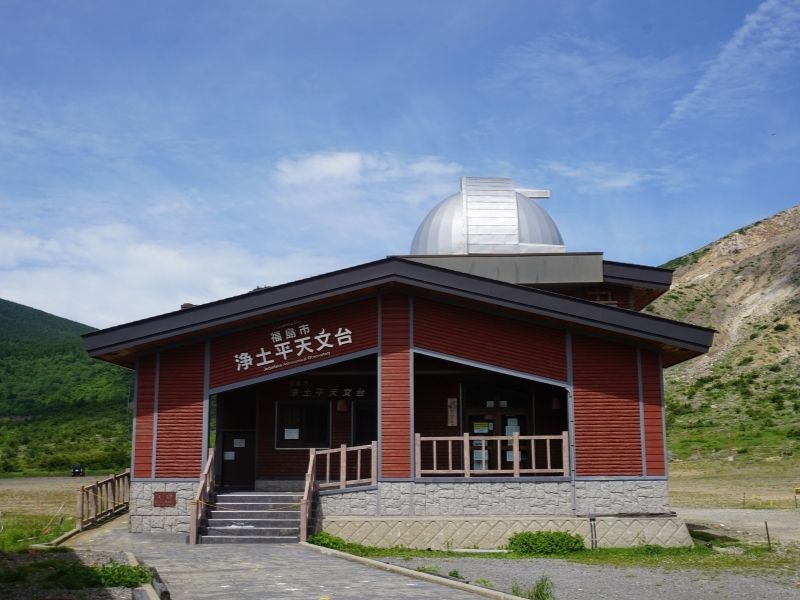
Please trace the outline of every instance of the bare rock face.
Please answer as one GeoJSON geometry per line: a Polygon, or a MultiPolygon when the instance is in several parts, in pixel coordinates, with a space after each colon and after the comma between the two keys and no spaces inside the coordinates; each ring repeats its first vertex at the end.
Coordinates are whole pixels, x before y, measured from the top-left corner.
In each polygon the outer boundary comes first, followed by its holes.
{"type": "Polygon", "coordinates": [[[676,269],[672,289],[646,309],[652,313],[715,328],[718,332],[709,354],[670,369],[666,374],[668,403],[679,427],[683,418],[687,427],[692,421],[722,428],[745,427],[750,424],[786,431],[787,451],[794,449],[791,431],[800,421],[800,204],[773,216],[745,227],[666,265],[676,269]]]}

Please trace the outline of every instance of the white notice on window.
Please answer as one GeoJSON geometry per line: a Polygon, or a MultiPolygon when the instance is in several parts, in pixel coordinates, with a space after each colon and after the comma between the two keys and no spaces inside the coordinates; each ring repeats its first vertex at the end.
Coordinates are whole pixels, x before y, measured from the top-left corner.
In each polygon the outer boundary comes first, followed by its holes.
{"type": "Polygon", "coordinates": [[[245,446],[245,439],[243,439],[235,438],[233,444],[234,448],[244,448],[245,446]]]}
{"type": "Polygon", "coordinates": [[[225,451],[223,454],[223,459],[226,461],[230,461],[235,460],[235,452],[233,451],[225,451]]]}
{"type": "Polygon", "coordinates": [[[299,440],[299,428],[284,428],[284,440],[299,440]]]}

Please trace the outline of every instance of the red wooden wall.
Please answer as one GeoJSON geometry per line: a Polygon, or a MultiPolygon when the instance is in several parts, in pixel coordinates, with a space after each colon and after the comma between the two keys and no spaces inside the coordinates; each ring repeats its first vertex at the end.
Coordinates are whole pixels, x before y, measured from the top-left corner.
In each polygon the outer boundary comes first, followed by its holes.
{"type": "Polygon", "coordinates": [[[148,478],[152,477],[152,467],[153,417],[155,394],[156,368],[157,355],[151,354],[140,358],[138,362],[137,375],[137,387],[135,420],[136,418],[134,445],[135,455],[132,462],[133,477],[148,478]]]}
{"type": "MultiPolygon", "coordinates": [[[[377,325],[377,301],[363,301],[335,308],[353,312],[336,321],[353,330],[353,347],[345,347],[347,352],[376,345],[380,334],[381,458],[380,475],[387,478],[406,478],[412,476],[411,453],[411,317],[413,309],[413,344],[420,348],[561,381],[567,381],[566,332],[553,328],[422,298],[415,298],[399,293],[391,293],[380,298],[380,333],[377,325]]],[[[636,348],[576,334],[572,337],[576,463],[577,476],[642,476],[639,388],[636,348]]],[[[156,477],[196,477],[201,469],[204,386],[204,343],[197,343],[142,357],[139,361],[137,390],[134,477],[151,478],[154,460],[156,477]],[[156,389],[158,393],[157,440],[156,456],[152,451],[156,389]],[[160,377],[156,383],[157,364],[160,377]]],[[[657,353],[641,349],[641,360],[646,476],[664,476],[665,471],[660,365],[657,353]]],[[[274,451],[274,397],[263,391],[258,429],[260,433],[258,462],[260,475],[297,474],[305,471],[307,451],[274,451]]],[[[349,415],[333,413],[334,445],[350,442],[349,415]]],[[[254,330],[222,337],[230,347],[215,341],[216,351],[230,363],[231,350],[241,346],[233,337],[258,333],[254,330]]],[[[417,431],[439,430],[439,423],[418,423],[417,431]]],[[[217,385],[228,380],[222,371],[217,371],[217,385]]],[[[425,407],[418,406],[417,419],[424,418],[425,407]]],[[[276,391],[283,383],[264,384],[276,391]]]]}
{"type": "Polygon", "coordinates": [[[646,475],[651,476],[661,476],[666,475],[666,468],[664,452],[664,436],[663,409],[661,389],[661,371],[658,353],[642,350],[641,357],[643,393],[643,400],[646,458],[646,475]]]}
{"type": "Polygon", "coordinates": [[[635,348],[603,340],[576,335],[573,339],[574,426],[576,474],[580,476],[601,476],[642,475],[642,462],[637,357],[635,348]]]}
{"type": "Polygon", "coordinates": [[[156,451],[156,477],[161,478],[197,477],[202,470],[202,452],[204,389],[204,342],[163,351],[160,354],[156,451]]]}
{"type": "Polygon", "coordinates": [[[380,427],[381,443],[381,463],[379,473],[382,477],[406,478],[411,476],[410,443],[411,422],[410,405],[410,350],[409,313],[410,297],[398,294],[392,294],[381,297],[381,353],[380,357],[381,413],[380,427]]]}
{"type": "Polygon", "coordinates": [[[566,333],[560,330],[422,298],[414,298],[414,343],[415,347],[566,382],[566,333]]]}

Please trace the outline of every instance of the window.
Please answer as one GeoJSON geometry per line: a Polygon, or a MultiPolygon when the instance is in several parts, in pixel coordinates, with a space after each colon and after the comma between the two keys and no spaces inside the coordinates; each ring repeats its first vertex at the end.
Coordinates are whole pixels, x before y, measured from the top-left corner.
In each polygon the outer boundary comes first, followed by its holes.
{"type": "Polygon", "coordinates": [[[300,402],[278,401],[276,405],[276,448],[330,448],[330,402],[300,402]]]}

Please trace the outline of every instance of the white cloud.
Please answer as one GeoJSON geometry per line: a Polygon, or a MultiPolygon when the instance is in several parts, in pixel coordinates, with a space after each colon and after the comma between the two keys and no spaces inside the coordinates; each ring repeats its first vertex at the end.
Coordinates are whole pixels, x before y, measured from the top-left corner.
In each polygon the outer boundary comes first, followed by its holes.
{"type": "Polygon", "coordinates": [[[553,161],[542,161],[536,166],[545,174],[551,174],[574,181],[576,190],[581,193],[626,191],[638,189],[649,183],[672,184],[676,180],[676,176],[671,169],[664,168],[656,169],[643,169],[625,168],[610,164],[590,161],[573,162],[553,161]]]}
{"type": "Polygon", "coordinates": [[[0,232],[0,248],[18,248],[15,263],[3,263],[0,267],[0,297],[28,305],[93,326],[103,327],[175,310],[184,302],[202,303],[246,292],[260,285],[274,285],[334,269],[342,265],[328,256],[316,256],[301,250],[288,250],[281,255],[265,257],[232,243],[180,243],[147,238],[141,231],[128,225],[113,223],[53,232],[51,239],[15,232],[0,232]]]}
{"type": "Polygon", "coordinates": [[[285,185],[302,184],[314,184],[324,182],[336,183],[343,182],[354,182],[361,179],[364,168],[365,157],[359,152],[328,152],[301,156],[297,158],[279,160],[275,166],[274,178],[277,183],[285,185]]]}
{"type": "Polygon", "coordinates": [[[348,151],[314,153],[291,158],[284,158],[276,162],[273,172],[273,179],[275,183],[286,186],[299,185],[303,186],[324,184],[331,185],[386,182],[411,178],[428,177],[452,176],[460,171],[461,167],[456,163],[443,161],[436,157],[423,157],[411,160],[407,160],[392,154],[372,154],[348,151]]]}
{"type": "Polygon", "coordinates": [[[633,56],[606,42],[559,34],[542,36],[526,44],[510,48],[504,52],[489,84],[494,87],[518,88],[531,96],[531,102],[536,104],[581,105],[592,111],[599,105],[630,108],[644,105],[653,97],[662,94],[665,88],[672,87],[684,70],[676,57],[633,56]]]}
{"type": "MultiPolygon", "coordinates": [[[[658,131],[662,131],[689,118],[711,114],[722,115],[732,115],[751,103],[760,92],[768,90],[775,81],[775,75],[788,64],[794,62],[800,50],[800,2],[796,0],[766,0],[752,13],[746,16],[743,24],[723,46],[717,55],[709,64],[691,90],[673,103],[671,112],[658,131]]],[[[796,79],[796,72],[791,75],[796,79]]]]}

